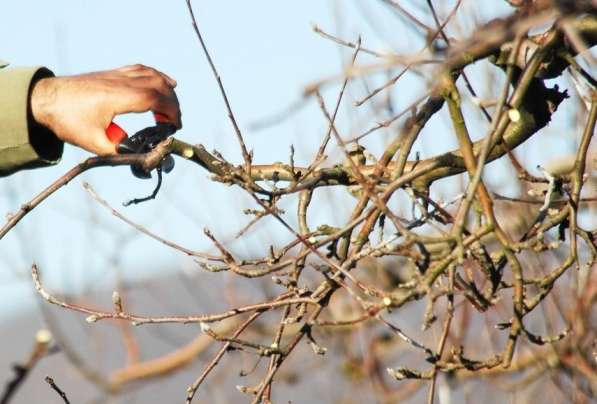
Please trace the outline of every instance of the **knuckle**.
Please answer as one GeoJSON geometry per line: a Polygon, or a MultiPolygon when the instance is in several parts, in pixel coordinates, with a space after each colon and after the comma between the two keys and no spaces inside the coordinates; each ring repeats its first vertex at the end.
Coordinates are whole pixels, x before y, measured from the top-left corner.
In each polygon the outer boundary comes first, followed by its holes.
{"type": "Polygon", "coordinates": [[[160,98],[160,94],[158,90],[154,88],[145,88],[140,91],[141,96],[144,100],[149,102],[153,104],[154,103],[160,98]]]}
{"type": "Polygon", "coordinates": [[[145,67],[141,64],[137,63],[137,64],[126,65],[120,68],[119,70],[129,70],[127,71],[135,70],[139,70],[145,67]]]}
{"type": "Polygon", "coordinates": [[[153,77],[161,77],[161,74],[155,68],[147,66],[145,66],[145,69],[147,73],[153,77]]]}
{"type": "Polygon", "coordinates": [[[170,92],[170,88],[165,80],[161,77],[147,77],[144,86],[149,90],[153,91],[161,96],[168,96],[170,92]]]}
{"type": "Polygon", "coordinates": [[[167,92],[169,88],[167,80],[161,75],[158,75],[154,77],[155,82],[157,87],[164,92],[167,92]]]}

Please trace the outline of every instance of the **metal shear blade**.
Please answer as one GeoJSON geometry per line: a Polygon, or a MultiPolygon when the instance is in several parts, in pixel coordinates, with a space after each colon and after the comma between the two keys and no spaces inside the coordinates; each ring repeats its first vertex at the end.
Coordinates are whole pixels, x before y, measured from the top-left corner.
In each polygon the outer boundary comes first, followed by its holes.
{"type": "MultiPolygon", "coordinates": [[[[135,153],[146,153],[154,149],[159,143],[175,133],[177,129],[175,125],[168,123],[159,122],[154,126],[146,128],[139,131],[130,137],[123,139],[117,147],[118,153],[124,154],[135,153]]],[[[158,169],[168,173],[174,168],[174,159],[168,154],[162,161],[158,169]]],[[[145,179],[151,178],[151,173],[146,171],[139,167],[135,166],[131,166],[131,170],[134,176],[138,178],[145,179]]]]}

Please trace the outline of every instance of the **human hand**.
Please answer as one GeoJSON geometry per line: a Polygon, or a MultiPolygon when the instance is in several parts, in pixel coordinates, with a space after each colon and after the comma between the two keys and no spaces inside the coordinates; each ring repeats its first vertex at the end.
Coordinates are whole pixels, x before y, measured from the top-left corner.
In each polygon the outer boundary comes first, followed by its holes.
{"type": "Polygon", "coordinates": [[[36,122],[48,128],[61,140],[80,147],[98,155],[116,154],[116,146],[108,140],[105,130],[116,115],[132,112],[141,112],[152,111],[164,116],[179,128],[182,126],[180,108],[175,92],[176,81],[164,74],[152,68],[137,64],[112,70],[72,76],[45,78],[38,81],[31,92],[31,111],[36,122]]]}

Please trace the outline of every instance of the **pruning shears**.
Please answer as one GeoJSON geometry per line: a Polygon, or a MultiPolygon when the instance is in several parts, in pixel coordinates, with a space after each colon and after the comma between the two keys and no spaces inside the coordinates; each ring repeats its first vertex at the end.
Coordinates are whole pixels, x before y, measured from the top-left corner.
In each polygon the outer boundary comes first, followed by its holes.
{"type": "MultiPolygon", "coordinates": [[[[111,122],[106,130],[106,135],[111,142],[116,145],[118,154],[146,153],[152,150],[161,142],[169,137],[176,132],[177,128],[174,124],[168,122],[166,117],[158,113],[154,113],[156,125],[142,129],[129,137],[126,132],[118,124],[111,122]]],[[[158,177],[158,182],[157,186],[151,195],[144,198],[134,199],[125,203],[125,206],[145,201],[150,199],[154,199],[161,186],[162,176],[162,171],[168,173],[174,168],[174,158],[170,155],[166,155],[163,159],[161,163],[156,169],[158,177]]],[[[152,177],[151,173],[138,166],[133,166],[130,167],[134,176],[141,179],[148,179],[152,177]]]]}

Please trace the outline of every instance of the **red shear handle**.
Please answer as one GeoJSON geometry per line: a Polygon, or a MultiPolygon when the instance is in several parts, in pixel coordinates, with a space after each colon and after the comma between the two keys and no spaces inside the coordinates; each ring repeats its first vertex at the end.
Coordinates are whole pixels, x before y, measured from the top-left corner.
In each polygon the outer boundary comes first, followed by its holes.
{"type": "Polygon", "coordinates": [[[113,122],[111,122],[106,130],[106,134],[109,140],[114,144],[119,144],[127,137],[127,133],[117,124],[113,122]]]}
{"type": "MultiPolygon", "coordinates": [[[[106,135],[110,141],[114,144],[119,144],[127,137],[127,133],[117,124],[112,121],[106,129],[106,135]]],[[[154,113],[154,118],[157,123],[166,123],[169,121],[165,115],[158,113],[154,113]]]]}

